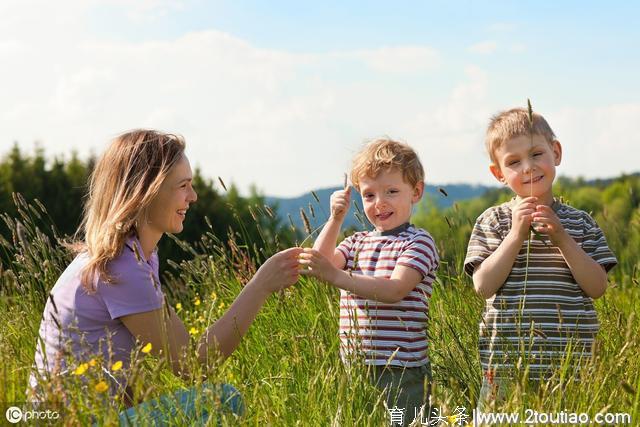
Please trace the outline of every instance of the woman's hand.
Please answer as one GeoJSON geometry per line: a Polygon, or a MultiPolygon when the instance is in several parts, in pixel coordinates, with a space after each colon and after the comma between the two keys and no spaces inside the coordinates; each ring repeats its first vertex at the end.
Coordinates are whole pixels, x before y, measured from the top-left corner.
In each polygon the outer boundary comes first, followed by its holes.
{"type": "Polygon", "coordinates": [[[287,288],[297,282],[298,278],[298,257],[304,249],[298,247],[294,247],[279,252],[272,256],[259,268],[254,277],[253,281],[259,283],[263,283],[262,287],[270,293],[287,288]]]}
{"type": "Polygon", "coordinates": [[[306,248],[299,256],[299,262],[301,266],[306,266],[308,269],[300,269],[299,272],[304,275],[310,275],[331,283],[335,283],[337,276],[341,270],[335,267],[329,259],[324,256],[318,251],[314,249],[306,248]]]}

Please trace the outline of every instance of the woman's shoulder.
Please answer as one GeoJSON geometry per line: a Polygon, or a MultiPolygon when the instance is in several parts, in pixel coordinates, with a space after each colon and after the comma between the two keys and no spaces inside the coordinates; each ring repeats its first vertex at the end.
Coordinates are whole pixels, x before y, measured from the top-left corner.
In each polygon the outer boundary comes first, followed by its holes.
{"type": "Polygon", "coordinates": [[[66,268],[59,277],[51,291],[53,293],[61,289],[66,288],[76,287],[80,285],[81,279],[80,279],[82,271],[87,264],[89,260],[88,254],[85,252],[80,252],[66,268]]]}
{"type": "Polygon", "coordinates": [[[138,239],[134,237],[129,237],[125,242],[122,249],[119,254],[108,262],[107,267],[109,274],[117,275],[120,274],[129,274],[137,272],[148,274],[157,270],[157,255],[155,250],[148,261],[145,259],[138,239]]]}

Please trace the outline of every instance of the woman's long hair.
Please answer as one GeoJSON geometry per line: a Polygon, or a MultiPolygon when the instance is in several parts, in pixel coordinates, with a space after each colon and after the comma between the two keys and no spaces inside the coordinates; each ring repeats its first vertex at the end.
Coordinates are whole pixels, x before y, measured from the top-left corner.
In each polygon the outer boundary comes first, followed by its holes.
{"type": "Polygon", "coordinates": [[[137,220],[145,214],[145,210],[158,193],[161,185],[172,167],[184,155],[185,143],[181,136],[162,133],[154,130],[136,129],[117,136],[97,163],[90,177],[88,193],[84,208],[82,223],[76,235],[81,241],[76,250],[86,252],[90,258],[81,274],[82,285],[89,292],[94,292],[97,279],[113,282],[107,271],[108,262],[119,255],[124,248],[125,240],[135,232],[137,220]]]}

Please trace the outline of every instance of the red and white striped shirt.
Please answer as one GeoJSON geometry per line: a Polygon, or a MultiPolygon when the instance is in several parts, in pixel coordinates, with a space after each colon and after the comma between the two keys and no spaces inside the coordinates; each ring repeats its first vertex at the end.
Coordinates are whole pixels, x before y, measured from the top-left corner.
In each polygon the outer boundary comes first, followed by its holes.
{"type": "Polygon", "coordinates": [[[343,255],[346,261],[345,270],[358,274],[389,279],[396,266],[401,265],[416,269],[423,276],[421,281],[400,303],[388,304],[365,298],[341,289],[339,332],[341,343],[341,357],[346,364],[353,358],[363,358],[364,364],[409,367],[422,366],[428,362],[428,343],[426,333],[429,305],[435,273],[439,263],[439,259],[434,241],[430,234],[423,230],[407,223],[393,230],[382,232],[358,232],[342,241],[337,248],[343,255]]]}

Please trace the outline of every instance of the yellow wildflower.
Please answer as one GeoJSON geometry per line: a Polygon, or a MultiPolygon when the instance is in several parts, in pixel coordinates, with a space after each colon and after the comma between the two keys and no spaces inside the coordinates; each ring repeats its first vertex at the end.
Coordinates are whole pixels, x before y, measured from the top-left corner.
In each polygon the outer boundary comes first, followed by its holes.
{"type": "Polygon", "coordinates": [[[105,392],[109,387],[105,381],[100,381],[94,387],[96,392],[101,393],[105,392]]]}
{"type": "Polygon", "coordinates": [[[180,311],[182,309],[182,305],[181,303],[177,303],[175,309],[176,307],[176,311],[180,311]]]}
{"type": "Polygon", "coordinates": [[[74,374],[77,375],[83,375],[87,370],[89,366],[87,363],[82,363],[75,369],[74,374]]]}
{"type": "Polygon", "coordinates": [[[148,353],[150,352],[152,348],[152,344],[150,343],[148,343],[140,350],[144,353],[148,353]]]}
{"type": "Polygon", "coordinates": [[[117,371],[121,369],[123,365],[123,362],[121,361],[117,361],[112,365],[111,370],[113,371],[117,371]]]}
{"type": "Polygon", "coordinates": [[[91,359],[88,363],[89,367],[93,367],[96,366],[97,363],[95,359],[91,359]]]}
{"type": "Polygon", "coordinates": [[[199,306],[201,304],[201,300],[198,298],[196,298],[194,302],[195,307],[196,306],[199,306]]]}
{"type": "Polygon", "coordinates": [[[195,327],[191,327],[189,331],[189,334],[194,335],[195,335],[199,332],[198,331],[195,327]]]}

